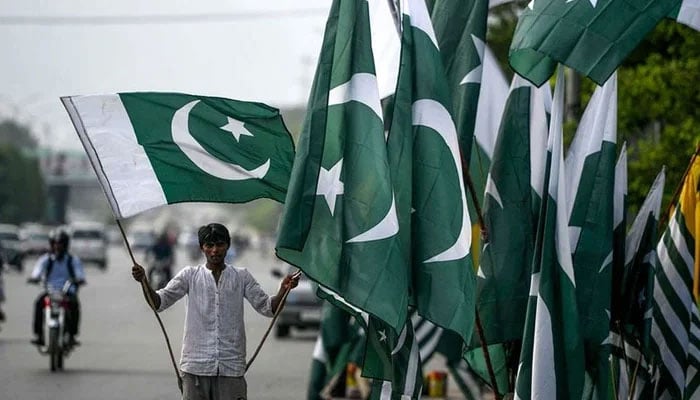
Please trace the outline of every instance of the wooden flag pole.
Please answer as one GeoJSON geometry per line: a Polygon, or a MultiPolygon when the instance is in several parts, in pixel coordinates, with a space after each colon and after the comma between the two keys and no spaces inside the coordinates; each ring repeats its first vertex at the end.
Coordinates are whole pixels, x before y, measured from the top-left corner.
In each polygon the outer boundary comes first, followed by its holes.
{"type": "MultiPolygon", "coordinates": [[[[292,288],[286,288],[275,312],[273,316],[269,326],[256,349],[251,358],[246,365],[245,372],[247,372],[250,367],[260,351],[262,346],[270,332],[280,312],[284,306],[286,299],[288,295],[292,288]]],[[[301,270],[299,270],[293,274],[292,277],[295,278],[301,275],[301,270]]]]}
{"type": "MultiPolygon", "coordinates": [[[[170,357],[177,379],[178,387],[182,395],[183,389],[182,380],[173,353],[171,344],[163,323],[156,309],[154,300],[151,296],[151,292],[148,288],[148,278],[144,276],[144,279],[140,282],[144,293],[153,312],[158,322],[165,339],[170,357]]],[[[123,227],[119,219],[115,219],[118,226],[132,262],[137,264],[123,227]]]]}

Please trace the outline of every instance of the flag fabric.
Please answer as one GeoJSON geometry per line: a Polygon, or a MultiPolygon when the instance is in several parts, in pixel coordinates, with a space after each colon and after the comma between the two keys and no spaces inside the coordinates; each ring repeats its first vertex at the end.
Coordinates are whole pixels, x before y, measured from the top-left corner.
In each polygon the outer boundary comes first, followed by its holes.
{"type": "Polygon", "coordinates": [[[656,248],[657,260],[653,294],[653,316],[651,332],[652,340],[651,346],[658,368],[658,375],[655,379],[655,398],[664,399],[694,399],[700,397],[700,322],[698,315],[697,299],[693,295],[693,282],[698,279],[698,268],[700,261],[700,158],[697,151],[692,159],[678,199],[668,225],[656,248]]]}
{"type": "Polygon", "coordinates": [[[321,400],[321,394],[329,383],[341,375],[350,361],[361,366],[364,353],[365,337],[365,331],[357,321],[347,311],[328,302],[324,302],[320,329],[314,349],[307,396],[307,400],[321,400]]]}
{"type": "Polygon", "coordinates": [[[509,52],[510,64],[517,73],[539,86],[553,74],[557,63],[565,64],[602,85],[622,62],[663,17],[670,16],[700,31],[700,0],[642,0],[633,2],[610,0],[532,0],[519,18],[509,52]]]}
{"type": "Polygon", "coordinates": [[[402,236],[403,243],[409,244],[407,253],[411,260],[411,284],[412,298],[419,314],[439,326],[457,333],[466,341],[470,340],[474,320],[475,278],[470,254],[471,234],[457,134],[451,114],[449,92],[435,36],[425,3],[421,0],[407,0],[402,2],[402,48],[401,63],[390,128],[387,142],[400,226],[410,223],[410,239],[402,236]]]}
{"type": "Polygon", "coordinates": [[[396,400],[419,399],[422,391],[423,377],[419,346],[419,341],[427,339],[416,336],[412,320],[408,318],[405,327],[397,334],[392,327],[375,318],[370,317],[367,332],[367,339],[366,350],[363,368],[363,375],[373,378],[370,400],[396,400]]]}
{"type": "Polygon", "coordinates": [[[515,399],[577,399],[582,397],[584,377],[584,360],[583,345],[579,327],[576,286],[569,242],[566,205],[567,201],[566,195],[567,191],[564,171],[562,129],[564,81],[562,68],[557,75],[548,142],[546,194],[542,201],[535,251],[532,266],[531,286],[521,355],[516,380],[515,399]]]}
{"type": "Polygon", "coordinates": [[[62,101],[74,125],[116,218],[126,218],[157,206],[185,202],[222,202],[239,203],[265,197],[284,202],[294,155],[293,141],[277,109],[258,103],[177,93],[148,93],[144,92],[62,97],[62,101]]]}
{"type": "Polygon", "coordinates": [[[596,88],[586,108],[565,159],[570,241],[572,248],[572,257],[576,280],[576,291],[586,355],[587,387],[596,391],[598,398],[603,398],[608,394],[610,345],[609,340],[614,221],[614,188],[616,153],[617,119],[617,75],[613,74],[605,84],[596,88]]]}
{"type": "MultiPolygon", "coordinates": [[[[619,288],[623,286],[622,282],[625,268],[625,243],[627,231],[627,224],[626,220],[627,208],[627,193],[628,189],[627,180],[627,157],[626,142],[622,144],[615,169],[614,210],[613,223],[614,227],[613,238],[612,288],[619,288]]],[[[619,296],[613,295],[611,299],[611,314],[617,315],[616,311],[619,307],[618,302],[619,296]]]]}
{"type": "MultiPolygon", "coordinates": [[[[490,344],[521,340],[528,300],[531,265],[535,240],[537,221],[544,183],[548,125],[547,114],[551,109],[551,93],[548,86],[537,88],[519,76],[514,75],[497,139],[485,190],[483,212],[488,238],[482,249],[478,274],[478,287],[479,293],[477,305],[486,342],[490,344]]],[[[478,337],[473,337],[470,347],[479,348],[481,344],[478,337]]]]}
{"type": "Polygon", "coordinates": [[[369,313],[381,319],[397,331],[402,330],[406,320],[408,301],[408,259],[398,237],[399,227],[387,154],[382,115],[371,47],[368,5],[364,0],[336,0],[332,4],[307,112],[307,117],[300,137],[276,247],[278,257],[301,268],[309,277],[321,285],[323,296],[334,302],[369,313]]]}
{"type": "Polygon", "coordinates": [[[654,265],[656,258],[657,229],[665,179],[665,173],[663,169],[657,176],[630,229],[625,246],[626,251],[625,264],[621,271],[619,281],[613,281],[611,309],[611,333],[613,376],[617,377],[615,383],[619,399],[627,399],[627,394],[633,392],[640,396],[650,381],[648,374],[648,351],[649,341],[654,273],[654,265]],[[633,382],[635,375],[637,379],[633,382]]]}

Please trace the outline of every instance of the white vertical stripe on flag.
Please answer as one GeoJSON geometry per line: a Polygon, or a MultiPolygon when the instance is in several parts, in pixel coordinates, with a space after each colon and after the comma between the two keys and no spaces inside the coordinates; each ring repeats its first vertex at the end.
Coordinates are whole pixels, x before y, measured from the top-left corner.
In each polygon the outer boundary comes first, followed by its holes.
{"type": "Polygon", "coordinates": [[[110,95],[74,96],[62,99],[75,126],[79,136],[102,185],[116,218],[125,218],[154,207],[167,204],[163,191],[143,147],[139,144],[126,110],[118,94],[110,95]]]}

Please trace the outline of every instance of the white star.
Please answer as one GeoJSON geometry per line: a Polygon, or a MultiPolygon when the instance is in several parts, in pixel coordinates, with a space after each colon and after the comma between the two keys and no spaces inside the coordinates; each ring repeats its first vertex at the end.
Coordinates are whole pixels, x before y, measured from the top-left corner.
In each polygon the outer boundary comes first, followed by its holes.
{"type": "Polygon", "coordinates": [[[317,190],[316,194],[324,196],[332,216],[334,213],[335,205],[337,196],[344,193],[344,184],[340,180],[340,176],[342,168],[343,159],[341,158],[333,167],[328,170],[322,167],[321,167],[318,180],[317,190]]]}
{"type": "Polygon", "coordinates": [[[230,132],[233,135],[238,143],[241,135],[254,136],[251,132],[246,129],[243,122],[227,117],[228,123],[220,128],[220,129],[230,132]]]}
{"type": "Polygon", "coordinates": [[[385,342],[387,338],[385,331],[386,330],[380,330],[378,332],[380,336],[379,341],[381,342],[385,342]]]}

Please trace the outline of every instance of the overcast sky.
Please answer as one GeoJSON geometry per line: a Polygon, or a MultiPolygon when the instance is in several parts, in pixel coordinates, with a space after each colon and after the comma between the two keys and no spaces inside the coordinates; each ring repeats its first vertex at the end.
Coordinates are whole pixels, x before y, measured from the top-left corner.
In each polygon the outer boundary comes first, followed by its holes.
{"type": "Polygon", "coordinates": [[[80,149],[80,144],[58,97],[66,95],[110,93],[132,91],[173,91],[259,101],[281,108],[306,103],[321,43],[330,0],[237,0],[233,1],[215,0],[182,1],[178,0],[119,1],[87,0],[40,1],[34,0],[0,0],[0,118],[12,117],[28,123],[40,133],[41,144],[57,148],[80,149]]]}

